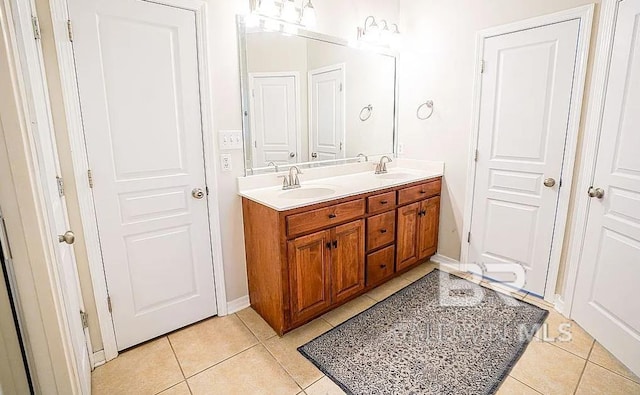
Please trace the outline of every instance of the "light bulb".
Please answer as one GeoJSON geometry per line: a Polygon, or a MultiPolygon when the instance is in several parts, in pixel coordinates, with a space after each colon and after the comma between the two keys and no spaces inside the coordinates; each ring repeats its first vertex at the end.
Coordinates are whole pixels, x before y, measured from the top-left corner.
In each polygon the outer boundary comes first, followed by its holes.
{"type": "Polygon", "coordinates": [[[389,29],[387,22],[383,20],[383,21],[380,22],[383,23],[383,27],[380,31],[379,38],[381,43],[385,45],[389,44],[391,39],[392,33],[389,29]]]}
{"type": "Polygon", "coordinates": [[[296,8],[294,0],[284,0],[282,8],[281,17],[285,20],[291,22],[298,22],[299,18],[298,10],[296,8]]]}
{"type": "Polygon", "coordinates": [[[313,5],[310,0],[304,5],[302,12],[301,24],[309,28],[315,28],[316,24],[316,14],[315,9],[313,5]]]}
{"type": "Polygon", "coordinates": [[[270,16],[274,16],[278,15],[279,11],[277,6],[276,5],[274,0],[260,0],[259,7],[259,12],[264,15],[270,16]]]}

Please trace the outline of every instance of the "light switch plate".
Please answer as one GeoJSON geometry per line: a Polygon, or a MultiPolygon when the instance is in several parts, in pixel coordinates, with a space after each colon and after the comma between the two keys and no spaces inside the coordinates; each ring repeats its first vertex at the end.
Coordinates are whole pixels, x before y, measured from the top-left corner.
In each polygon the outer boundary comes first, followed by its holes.
{"type": "Polygon", "coordinates": [[[239,150],[243,149],[243,141],[242,130],[219,130],[219,150],[239,150]]]}
{"type": "Polygon", "coordinates": [[[221,154],[221,167],[223,172],[228,172],[232,170],[231,155],[232,154],[221,154]]]}

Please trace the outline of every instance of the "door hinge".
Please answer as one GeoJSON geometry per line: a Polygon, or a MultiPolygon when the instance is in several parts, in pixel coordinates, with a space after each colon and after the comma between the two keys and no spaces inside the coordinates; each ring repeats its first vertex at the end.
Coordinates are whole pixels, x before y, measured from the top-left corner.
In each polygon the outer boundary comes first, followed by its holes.
{"type": "Polygon", "coordinates": [[[340,83],[339,86],[339,91],[342,92],[343,90],[343,83],[340,83]]]}
{"type": "Polygon", "coordinates": [[[87,172],[88,179],[89,185],[90,188],[93,189],[94,185],[93,177],[92,172],[93,171],[89,169],[87,172]]]}
{"type": "Polygon", "coordinates": [[[561,188],[563,184],[563,180],[561,179],[560,178],[558,187],[561,188]]]}
{"type": "Polygon", "coordinates": [[[67,24],[68,38],[70,42],[73,42],[74,40],[73,29],[71,20],[67,20],[67,24]]]}
{"type": "Polygon", "coordinates": [[[255,89],[252,89],[251,91],[251,95],[254,99],[255,97],[255,89]]]}
{"type": "Polygon", "coordinates": [[[482,60],[480,62],[480,73],[484,73],[485,71],[485,62],[486,61],[482,60]]]}
{"type": "Polygon", "coordinates": [[[2,232],[5,238],[0,240],[6,243],[6,247],[7,259],[12,260],[12,258],[13,260],[11,247],[8,240],[8,236],[5,218],[2,214],[2,212],[0,212],[0,224],[2,227],[2,232]]]}
{"type": "Polygon", "coordinates": [[[112,313],[112,304],[110,296],[108,296],[107,299],[107,305],[109,313],[112,313]]]}
{"type": "Polygon", "coordinates": [[[36,16],[32,16],[32,25],[34,36],[34,37],[36,40],[40,40],[41,38],[41,31],[38,18],[36,16]]]}
{"type": "Polygon", "coordinates": [[[474,161],[476,162],[478,161],[479,153],[478,149],[476,149],[475,152],[474,157],[474,161]]]}
{"type": "Polygon", "coordinates": [[[341,152],[343,149],[343,142],[340,142],[339,148],[341,152]]]}
{"type": "Polygon", "coordinates": [[[470,243],[471,236],[471,232],[468,232],[467,242],[470,243]]]}
{"type": "Polygon", "coordinates": [[[83,329],[86,328],[88,328],[88,314],[85,312],[81,310],[80,311],[80,315],[83,329]]]}
{"type": "Polygon", "coordinates": [[[58,191],[60,197],[62,197],[65,195],[64,182],[62,177],[58,176],[56,176],[58,191]]]}
{"type": "Polygon", "coordinates": [[[208,197],[209,194],[209,190],[208,186],[205,187],[206,194],[208,197]]]}

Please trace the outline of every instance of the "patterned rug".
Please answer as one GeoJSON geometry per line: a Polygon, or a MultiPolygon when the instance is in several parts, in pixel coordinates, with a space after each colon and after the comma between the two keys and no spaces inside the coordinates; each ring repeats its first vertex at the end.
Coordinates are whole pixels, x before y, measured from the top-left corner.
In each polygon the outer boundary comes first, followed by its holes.
{"type": "Polygon", "coordinates": [[[435,269],[426,276],[331,330],[297,349],[346,392],[352,394],[491,394],[495,393],[523,352],[537,330],[545,320],[548,312],[542,309],[435,269]]]}

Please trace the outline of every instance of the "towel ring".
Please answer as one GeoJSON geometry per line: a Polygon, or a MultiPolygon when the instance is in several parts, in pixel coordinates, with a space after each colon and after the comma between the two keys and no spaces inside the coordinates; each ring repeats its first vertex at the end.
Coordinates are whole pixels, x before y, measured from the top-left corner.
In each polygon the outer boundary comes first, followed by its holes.
{"type": "Polygon", "coordinates": [[[424,103],[419,106],[416,112],[416,115],[419,120],[426,120],[430,118],[433,114],[434,110],[434,103],[432,100],[428,100],[428,101],[424,103]],[[421,116],[420,114],[423,107],[426,107],[430,109],[430,110],[429,114],[425,117],[421,116]]]}
{"type": "Polygon", "coordinates": [[[373,109],[373,107],[370,103],[369,105],[364,107],[361,111],[359,117],[362,122],[366,121],[371,117],[373,109]]]}

